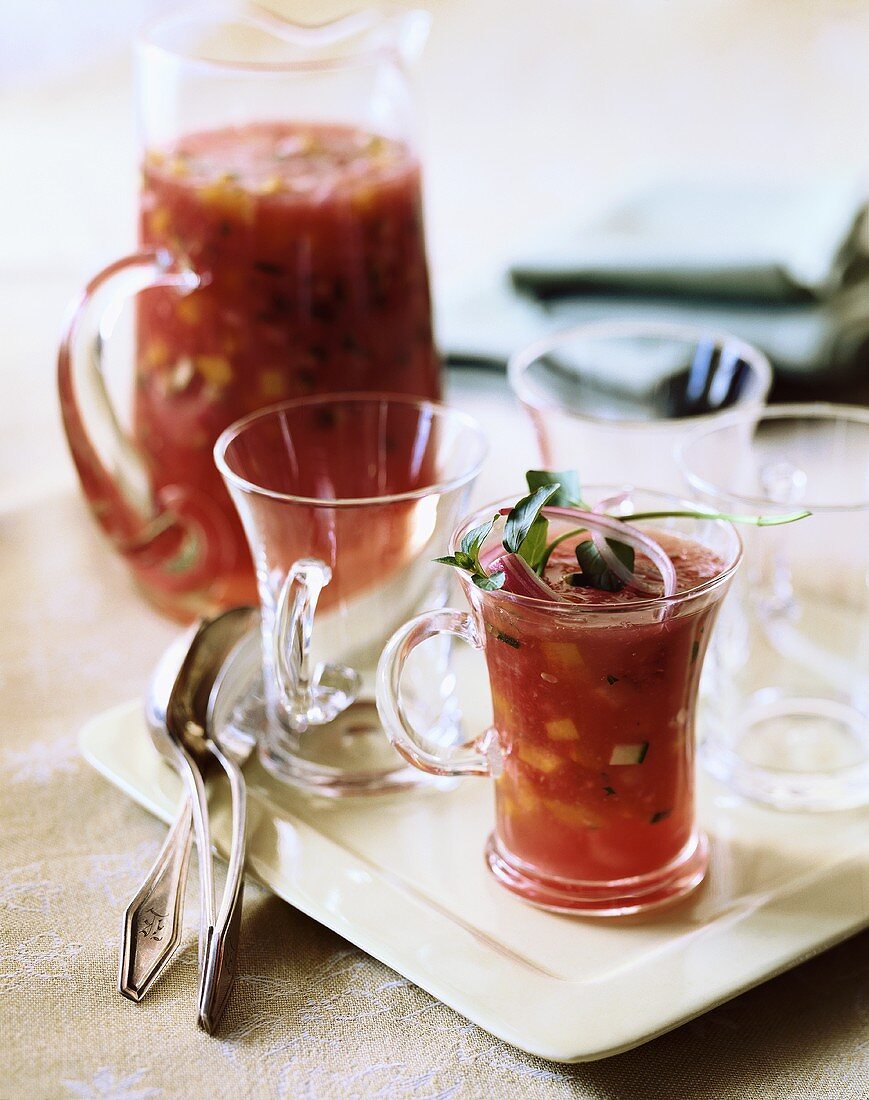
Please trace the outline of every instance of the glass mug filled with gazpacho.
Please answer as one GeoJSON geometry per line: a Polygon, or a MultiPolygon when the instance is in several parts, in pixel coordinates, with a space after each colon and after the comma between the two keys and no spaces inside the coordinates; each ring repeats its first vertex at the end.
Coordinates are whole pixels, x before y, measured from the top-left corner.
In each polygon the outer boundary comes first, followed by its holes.
{"type": "Polygon", "coordinates": [[[91,281],[71,317],[58,360],[63,421],[82,484],[94,515],[132,568],[138,585],[157,607],[182,618],[248,599],[254,591],[253,569],[240,525],[212,461],[212,444],[229,423],[266,405],[315,393],[374,391],[437,399],[440,391],[439,364],[433,343],[420,178],[405,65],[425,39],[429,16],[421,12],[364,11],[321,26],[298,26],[254,5],[184,8],[147,31],[138,47],[138,98],[143,142],[138,252],[110,265],[91,281]],[[135,383],[128,431],[109,401],[102,371],[102,347],[122,299],[136,293],[135,383]]]}
{"type": "Polygon", "coordinates": [[[420,769],[442,775],[489,775],[495,779],[496,823],[486,851],[488,866],[500,883],[526,900],[546,908],[596,915],[627,914],[657,907],[689,893],[704,878],[708,845],[696,822],[694,721],[701,667],[718,609],[741,558],[740,538],[730,522],[703,514],[673,497],[632,488],[580,487],[573,473],[531,472],[528,496],[496,504],[467,518],[453,535],[444,564],[456,566],[471,612],[443,608],[418,617],[395,634],[384,651],[378,674],[378,700],[384,725],[399,752],[420,769]],[[420,736],[403,704],[403,664],[419,643],[437,634],[454,634],[485,654],[493,706],[493,726],[470,746],[445,750],[420,736]]]}
{"type": "MultiPolygon", "coordinates": [[[[374,699],[375,673],[382,648],[396,628],[410,616],[447,603],[451,576],[433,560],[462,514],[487,450],[484,434],[471,417],[442,405],[394,396],[356,395],[306,397],[259,411],[230,426],[216,442],[215,459],[243,522],[256,566],[261,614],[261,657],[236,721],[257,737],[262,763],[280,779],[323,796],[340,797],[392,792],[431,782],[396,753],[382,729],[374,699]]],[[[450,664],[450,639],[445,638],[407,671],[404,703],[429,736],[452,743],[464,741],[450,664]]]]}

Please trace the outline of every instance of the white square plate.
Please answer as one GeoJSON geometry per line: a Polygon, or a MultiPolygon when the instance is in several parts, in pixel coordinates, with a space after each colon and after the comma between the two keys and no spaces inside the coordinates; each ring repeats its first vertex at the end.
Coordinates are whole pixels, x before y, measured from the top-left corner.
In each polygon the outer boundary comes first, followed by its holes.
{"type": "MultiPolygon", "coordinates": [[[[647,1041],[842,940],[869,923],[869,814],[783,815],[745,803],[707,780],[701,781],[700,814],[713,846],[708,879],[689,902],[644,919],[594,920],[555,915],[529,907],[496,884],[483,864],[482,849],[493,818],[491,783],[484,779],[466,779],[454,790],[338,804],[315,803],[276,782],[254,761],[246,769],[250,793],[248,870],[276,894],[384,962],[489,1032],[530,1053],[560,1061],[586,1061],[612,1055],[647,1041]]],[[[171,820],[181,785],[151,746],[138,701],[94,718],[81,733],[82,754],[104,776],[161,819],[171,820]]],[[[228,849],[227,804],[218,797],[212,809],[215,842],[221,855],[228,849]]],[[[461,655],[466,682],[484,682],[473,676],[470,653],[461,655]]],[[[485,723],[484,703],[477,702],[479,727],[485,723]]]]}

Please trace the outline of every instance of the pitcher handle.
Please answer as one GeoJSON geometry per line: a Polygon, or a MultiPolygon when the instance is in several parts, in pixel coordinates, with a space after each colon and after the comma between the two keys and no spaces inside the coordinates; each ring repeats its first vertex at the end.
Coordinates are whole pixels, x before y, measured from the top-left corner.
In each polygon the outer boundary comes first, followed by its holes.
{"type": "Polygon", "coordinates": [[[361,688],[361,677],[355,670],[339,664],[321,664],[311,668],[311,648],[316,607],[322,590],[331,580],[331,570],[325,563],[316,559],[300,559],[294,563],[280,589],[271,633],[272,661],[283,713],[290,728],[297,732],[332,721],[356,699],[361,688]]]}
{"type": "Polygon", "coordinates": [[[502,770],[502,760],[496,732],[490,728],[466,746],[435,749],[424,742],[409,720],[401,695],[401,680],[404,666],[412,651],[422,642],[442,634],[453,635],[481,651],[484,644],[473,617],[466,612],[445,608],[426,612],[409,621],[392,636],[381,655],[377,671],[377,705],[382,724],[393,746],[408,762],[425,772],[440,776],[459,776],[478,775],[498,777],[502,770]]]}
{"type": "MultiPolygon", "coordinates": [[[[200,277],[163,250],[148,250],[129,255],[107,266],[90,281],[70,312],[59,350],[58,379],[62,419],[76,469],[93,515],[118,551],[142,574],[160,573],[170,587],[189,584],[192,570],[205,569],[205,558],[221,553],[222,539],[207,536],[215,521],[213,503],[194,502],[186,490],[177,485],[156,491],[146,459],[123,430],[108,393],[103,370],[103,352],[120,309],[127,297],[151,287],[171,287],[183,296],[202,286],[200,277]]],[[[219,572],[220,562],[208,561],[209,571],[219,572]]]]}

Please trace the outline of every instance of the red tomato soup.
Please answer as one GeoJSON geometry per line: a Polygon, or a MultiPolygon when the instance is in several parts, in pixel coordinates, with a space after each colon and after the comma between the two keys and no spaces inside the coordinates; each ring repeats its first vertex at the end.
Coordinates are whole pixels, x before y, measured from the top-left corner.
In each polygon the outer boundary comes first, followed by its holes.
{"type": "MultiPolygon", "coordinates": [[[[564,544],[555,551],[544,576],[570,603],[613,609],[605,614],[569,617],[545,610],[511,615],[500,610],[505,601],[483,601],[487,638],[486,651],[497,730],[504,758],[504,772],[497,781],[497,833],[513,859],[542,876],[601,883],[651,873],[679,857],[694,835],[693,720],[701,664],[719,600],[697,600],[697,611],[688,603],[659,622],[652,613],[629,615],[639,596],[625,588],[615,593],[572,586],[567,577],[578,570],[573,544],[564,544]]],[[[673,560],[681,593],[712,579],[723,570],[723,562],[711,550],[688,538],[657,532],[653,536],[673,560]]],[[[651,579],[659,576],[651,563],[639,557],[635,572],[651,579]]]]}
{"type": "Polygon", "coordinates": [[[318,610],[326,610],[388,583],[411,567],[430,538],[435,519],[434,498],[426,494],[419,499],[388,499],[399,494],[416,494],[437,482],[437,426],[430,406],[413,402],[337,401],[328,404],[302,403],[277,414],[258,417],[228,445],[224,458],[229,468],[246,480],[252,480],[269,492],[303,499],[277,504],[269,495],[247,494],[244,505],[266,550],[270,569],[286,574],[298,559],[315,557],[332,569],[332,579],[319,597],[318,610]],[[313,500],[367,499],[364,505],[335,507],[309,503],[313,500]]]}
{"type": "Polygon", "coordinates": [[[252,590],[252,574],[243,535],[213,464],[211,450],[217,436],[231,421],[264,405],[316,392],[381,391],[431,398],[439,397],[439,365],[433,344],[418,162],[403,144],[346,126],[263,123],[187,135],[171,148],[149,152],[144,167],[140,228],[141,243],[168,248],[203,277],[204,287],[185,297],[160,288],[139,295],[134,432],[143,452],[149,456],[156,488],[181,483],[218,502],[228,517],[235,544],[222,560],[234,559],[240,590],[252,590]]]}

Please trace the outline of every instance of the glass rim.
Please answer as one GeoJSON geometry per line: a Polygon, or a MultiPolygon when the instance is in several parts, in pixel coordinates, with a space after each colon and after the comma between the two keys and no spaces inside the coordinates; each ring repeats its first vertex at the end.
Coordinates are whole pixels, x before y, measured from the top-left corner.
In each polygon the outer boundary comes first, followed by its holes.
{"type": "Polygon", "coordinates": [[[488,439],[478,421],[468,414],[443,403],[393,393],[347,391],[342,393],[309,395],[265,406],[234,421],[218,437],[213,448],[214,463],[226,483],[242,492],[283,502],[323,508],[348,508],[399,503],[447,493],[472,482],[479,473],[489,453],[488,439]],[[273,490],[250,481],[232,469],[226,456],[228,447],[254,424],[293,409],[340,404],[353,404],[391,405],[430,411],[441,421],[448,420],[461,424],[475,439],[476,453],[463,472],[450,478],[436,481],[416,489],[376,496],[331,498],[310,497],[273,490]]]}
{"type": "Polygon", "coordinates": [[[580,338],[599,340],[625,337],[644,338],[664,338],[698,341],[705,339],[735,347],[742,359],[749,363],[759,377],[762,393],[756,404],[761,406],[772,385],[773,371],[767,356],[755,346],[725,330],[674,322],[625,319],[617,321],[591,321],[555,331],[526,345],[510,355],[507,365],[508,383],[519,401],[527,407],[540,412],[559,412],[568,417],[596,425],[668,431],[675,425],[705,424],[726,414],[720,411],[712,411],[691,416],[680,416],[648,420],[635,418],[614,419],[568,410],[558,401],[544,398],[526,379],[527,369],[546,353],[580,338]]]}
{"type": "MultiPolygon", "coordinates": [[[[628,603],[590,605],[571,601],[557,601],[507,592],[502,589],[488,590],[478,589],[463,571],[459,571],[461,582],[472,587],[483,598],[490,598],[530,609],[556,609],[558,614],[578,615],[615,614],[627,615],[661,608],[678,606],[716,589],[731,579],[743,559],[744,542],[735,524],[710,516],[706,522],[711,522],[728,531],[735,541],[734,552],[722,572],[696,586],[671,596],[641,597],[628,603]]],[[[509,497],[494,501],[477,509],[458,524],[450,537],[449,552],[455,554],[461,535],[502,507],[514,504],[517,498],[509,497]]],[[[614,490],[648,494],[653,497],[694,507],[694,503],[675,495],[630,484],[616,485],[594,484],[583,487],[587,490],[600,490],[610,495],[614,490]]],[[[629,515],[619,518],[630,519],[629,515]]]]}
{"type": "MultiPolygon", "coordinates": [[[[693,490],[699,491],[737,505],[776,510],[793,510],[794,505],[773,500],[767,497],[733,492],[696,473],[689,464],[688,451],[692,447],[715,432],[728,430],[735,426],[759,423],[766,420],[807,420],[818,423],[842,420],[861,424],[869,428],[869,408],[859,406],[826,402],[807,402],[766,406],[756,409],[735,409],[722,414],[714,424],[700,425],[676,445],[674,455],[677,465],[693,490]]],[[[845,504],[830,504],[816,503],[809,499],[796,503],[815,514],[839,514],[869,510],[869,494],[863,498],[845,504]]]]}
{"type": "Polygon", "coordinates": [[[267,8],[226,0],[213,4],[200,0],[198,2],[183,4],[169,11],[154,16],[143,23],[138,33],[137,46],[141,52],[152,51],[187,66],[256,75],[283,75],[345,70],[387,60],[399,61],[398,52],[385,45],[374,45],[345,56],[277,61],[247,61],[195,56],[179,48],[174,48],[159,40],[160,32],[169,31],[175,25],[181,25],[186,18],[200,14],[214,21],[222,19],[227,23],[235,22],[281,38],[278,27],[299,26],[307,30],[316,30],[334,23],[355,20],[361,23],[366,14],[363,9],[320,24],[302,24],[283,19],[267,8]]]}

